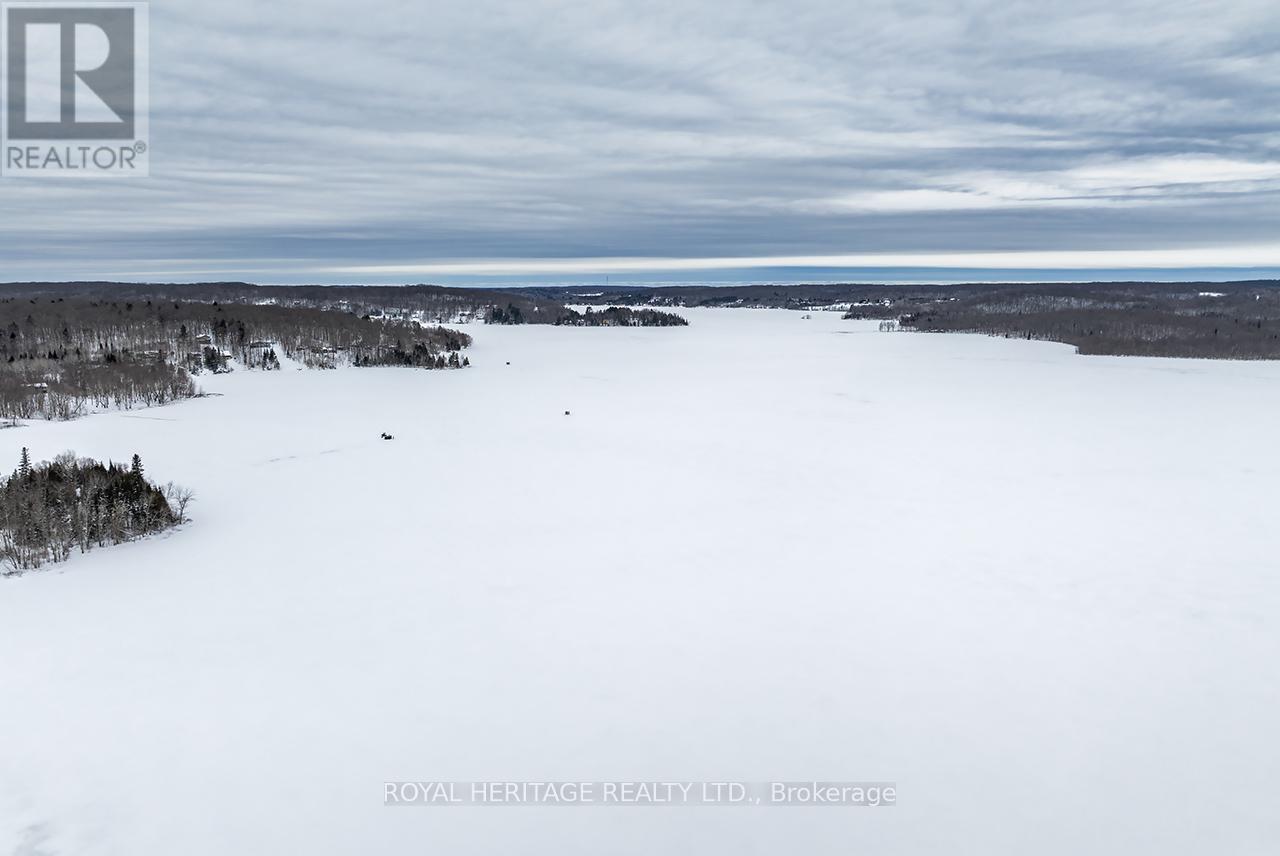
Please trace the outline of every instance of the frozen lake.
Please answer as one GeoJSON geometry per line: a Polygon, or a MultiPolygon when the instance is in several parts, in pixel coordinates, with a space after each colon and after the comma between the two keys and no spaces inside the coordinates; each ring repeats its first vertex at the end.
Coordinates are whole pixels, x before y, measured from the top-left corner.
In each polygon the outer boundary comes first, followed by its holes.
{"type": "Polygon", "coordinates": [[[1263,853],[1280,842],[1280,582],[1278,568],[1280,365],[1075,356],[1067,346],[966,336],[891,334],[828,313],[687,310],[688,329],[473,328],[472,368],[461,373],[376,369],[203,377],[216,396],[164,408],[0,431],[0,459],[14,467],[24,444],[41,460],[66,450],[120,461],[139,451],[152,478],[194,487],[193,522],[169,536],[78,556],[58,569],[0,583],[0,852],[25,854],[680,853],[1263,853]],[[382,782],[405,780],[884,780],[898,783],[896,808],[384,808],[382,782]]]}

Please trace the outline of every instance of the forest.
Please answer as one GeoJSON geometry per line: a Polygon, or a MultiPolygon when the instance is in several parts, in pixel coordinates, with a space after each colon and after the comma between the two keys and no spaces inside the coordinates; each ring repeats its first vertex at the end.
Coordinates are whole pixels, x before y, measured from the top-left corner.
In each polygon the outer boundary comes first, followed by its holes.
{"type": "Polygon", "coordinates": [[[0,416],[11,421],[22,418],[70,419],[96,408],[127,408],[159,405],[198,394],[193,375],[227,371],[233,361],[251,369],[279,369],[281,355],[311,369],[342,366],[409,366],[432,369],[460,368],[470,364],[459,353],[472,342],[467,334],[437,326],[425,327],[416,322],[305,307],[211,302],[8,297],[0,299],[0,416]]]}
{"type": "Polygon", "coordinates": [[[29,282],[0,283],[0,298],[83,299],[98,301],[163,302],[168,301],[279,306],[341,312],[358,317],[432,325],[484,320],[494,306],[514,307],[526,324],[552,324],[568,310],[557,300],[497,290],[453,288],[431,285],[377,286],[281,286],[231,282],[176,284],[96,282],[29,282]]]}
{"type": "MultiPolygon", "coordinates": [[[[647,308],[633,309],[627,307],[611,306],[599,311],[588,305],[583,313],[564,306],[552,323],[557,326],[608,327],[650,327],[687,326],[687,320],[676,314],[647,308]]],[[[512,302],[505,306],[494,306],[490,310],[485,321],[494,324],[518,324],[529,323],[521,309],[512,302]]]]}
{"type": "Polygon", "coordinates": [[[50,462],[32,464],[28,450],[23,447],[17,469],[0,485],[0,566],[5,574],[14,574],[50,563],[64,562],[77,550],[82,553],[94,548],[126,542],[179,525],[185,521],[186,509],[192,498],[191,491],[171,484],[161,487],[146,479],[141,458],[135,454],[130,465],[100,462],[67,452],[50,462]]]}
{"type": "Polygon", "coordinates": [[[636,318],[587,318],[564,304],[570,296],[580,303],[597,302],[592,300],[578,300],[569,290],[515,288],[511,289],[460,288],[421,284],[397,286],[284,286],[229,282],[178,284],[95,282],[24,282],[0,283],[0,299],[83,299],[101,302],[199,302],[203,303],[265,305],[334,311],[369,319],[429,325],[478,321],[502,324],[537,324],[581,326],[670,326],[683,324],[661,314],[643,314],[636,318]]]}
{"type": "Polygon", "coordinates": [[[923,332],[963,332],[1073,344],[1081,354],[1240,359],[1280,359],[1280,290],[1271,284],[1209,284],[1146,286],[1127,284],[1092,284],[1064,286],[1032,286],[923,301],[892,301],[881,305],[853,307],[844,317],[894,319],[898,330],[923,332]]]}
{"type": "Polygon", "coordinates": [[[582,313],[572,310],[572,316],[557,321],[557,325],[574,326],[629,327],[651,327],[688,326],[687,320],[677,314],[646,308],[638,309],[616,306],[609,306],[602,310],[597,311],[588,305],[582,313]]]}
{"type": "Polygon", "coordinates": [[[1231,282],[956,283],[952,284],[833,284],[636,287],[530,287],[523,292],[532,297],[596,304],[675,307],[756,307],[842,311],[848,319],[884,320],[886,329],[927,332],[964,332],[1060,342],[1076,346],[1080,353],[1230,359],[1280,359],[1280,280],[1248,280],[1231,282]]]}

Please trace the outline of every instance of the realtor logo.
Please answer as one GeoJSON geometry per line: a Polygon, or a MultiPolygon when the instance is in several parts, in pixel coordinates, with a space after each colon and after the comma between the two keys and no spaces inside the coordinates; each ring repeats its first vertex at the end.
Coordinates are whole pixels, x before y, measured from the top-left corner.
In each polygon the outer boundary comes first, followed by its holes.
{"type": "Polygon", "coordinates": [[[147,4],[143,2],[41,3],[25,1],[3,3],[3,83],[0,87],[3,99],[0,170],[5,176],[74,175],[146,175],[148,170],[148,129],[147,4]]]}

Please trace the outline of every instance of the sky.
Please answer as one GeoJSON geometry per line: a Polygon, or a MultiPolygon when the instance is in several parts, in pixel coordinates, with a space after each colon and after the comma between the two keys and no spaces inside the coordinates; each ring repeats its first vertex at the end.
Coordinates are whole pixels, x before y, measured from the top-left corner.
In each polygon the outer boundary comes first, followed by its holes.
{"type": "Polygon", "coordinates": [[[163,0],[150,9],[150,177],[121,179],[0,179],[0,280],[88,279],[350,283],[368,282],[841,281],[1108,278],[1229,279],[1280,275],[1280,7],[1274,0],[1201,2],[987,0],[626,2],[327,0],[163,0]]]}

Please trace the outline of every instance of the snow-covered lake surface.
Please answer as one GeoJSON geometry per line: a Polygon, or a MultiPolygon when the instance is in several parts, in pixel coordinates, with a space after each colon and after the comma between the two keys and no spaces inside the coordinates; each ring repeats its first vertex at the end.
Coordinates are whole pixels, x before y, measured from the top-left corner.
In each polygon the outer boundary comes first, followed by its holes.
{"type": "Polygon", "coordinates": [[[827,312],[691,311],[683,329],[478,328],[469,371],[375,369],[204,377],[217,396],[162,408],[0,431],[0,460],[15,463],[24,444],[41,460],[66,450],[120,461],[139,451],[151,477],[194,487],[193,522],[166,537],[76,556],[66,566],[0,582],[0,853],[39,854],[782,853],[1266,853],[1280,845],[1280,535],[1276,428],[1280,407],[1280,364],[1077,357],[1069,347],[977,337],[880,333],[827,312]],[[897,808],[383,808],[382,782],[405,780],[884,780],[898,783],[897,808]]]}

